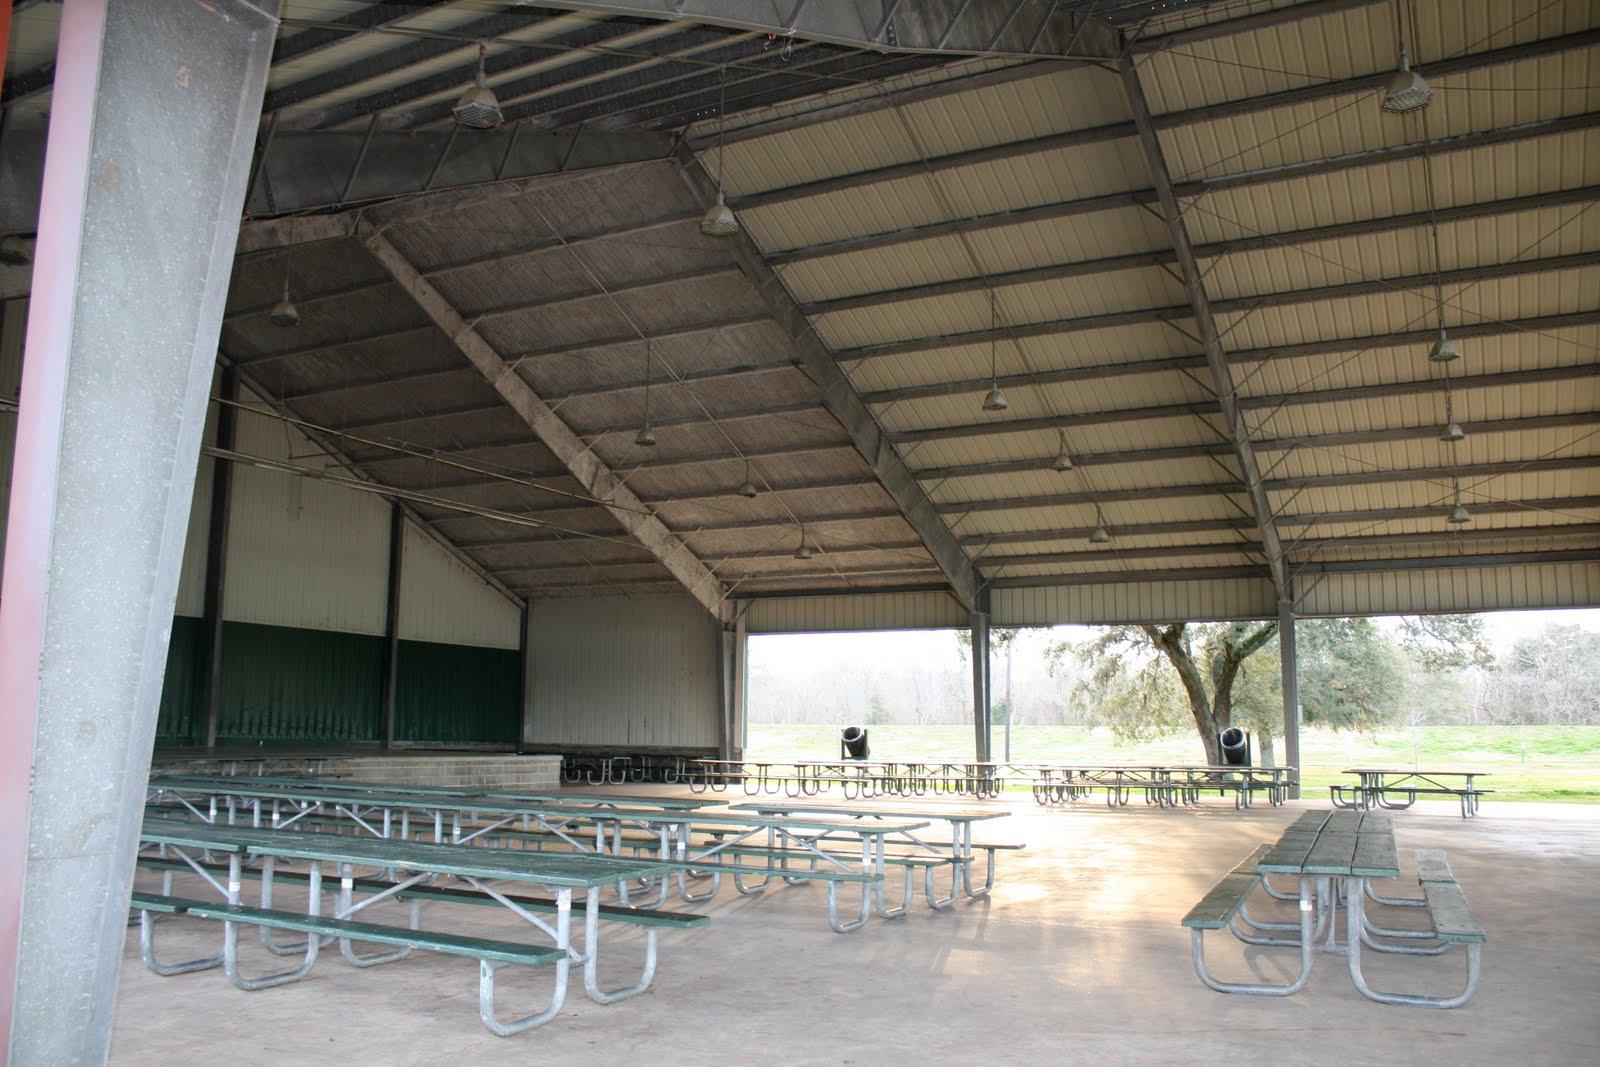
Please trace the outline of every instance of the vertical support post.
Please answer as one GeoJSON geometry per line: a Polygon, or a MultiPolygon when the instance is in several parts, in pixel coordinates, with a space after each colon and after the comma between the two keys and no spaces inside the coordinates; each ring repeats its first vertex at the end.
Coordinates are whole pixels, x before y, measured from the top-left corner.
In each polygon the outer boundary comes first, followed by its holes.
{"type": "Polygon", "coordinates": [[[744,616],[742,610],[736,618],[734,627],[735,645],[735,659],[733,712],[731,738],[731,758],[738,759],[743,757],[745,739],[747,734],[749,675],[748,634],[744,616]]]}
{"type": "Polygon", "coordinates": [[[392,748],[396,738],[396,718],[401,598],[404,564],[405,518],[401,505],[397,501],[391,503],[391,516],[387,581],[385,647],[381,705],[383,717],[382,746],[386,749],[392,748]]]}
{"type": "Polygon", "coordinates": [[[719,657],[719,680],[720,716],[718,738],[718,758],[725,760],[738,758],[742,750],[746,707],[747,659],[748,637],[741,613],[732,625],[723,627],[720,634],[719,657]]]}
{"type": "Polygon", "coordinates": [[[1299,731],[1300,723],[1300,705],[1298,700],[1296,626],[1292,600],[1283,600],[1278,602],[1279,638],[1284,725],[1283,733],[1285,754],[1285,766],[1294,768],[1294,777],[1289,793],[1290,799],[1300,799],[1301,760],[1299,731]]]}
{"type": "MultiPolygon", "coordinates": [[[[973,680],[973,706],[975,735],[974,756],[977,761],[986,762],[992,757],[990,720],[991,710],[989,616],[986,611],[975,611],[970,614],[973,680]]],[[[980,600],[981,605],[987,608],[987,599],[980,600]]]]}
{"type": "Polygon", "coordinates": [[[735,636],[731,627],[723,626],[719,628],[718,661],[718,732],[717,759],[727,760],[732,758],[733,725],[735,688],[734,677],[738,667],[736,660],[735,636]]]}
{"type": "Polygon", "coordinates": [[[536,601],[530,596],[525,600],[521,623],[522,655],[522,706],[519,739],[519,752],[526,752],[536,744],[535,727],[535,693],[538,665],[535,660],[533,643],[534,623],[532,615],[536,601]]]}
{"type": "Polygon", "coordinates": [[[532,660],[529,643],[531,606],[532,602],[530,598],[524,602],[519,618],[519,698],[518,735],[516,741],[516,754],[526,753],[528,713],[531,706],[532,660]]]}
{"type": "Polygon", "coordinates": [[[0,605],[0,909],[0,1046],[14,1064],[99,1064],[106,1060],[142,811],[192,494],[254,136],[276,32],[278,0],[71,0],[62,11],[40,211],[0,605]]]}
{"type": "MultiPolygon", "coordinates": [[[[206,674],[203,686],[201,740],[206,749],[215,749],[220,717],[225,593],[232,486],[234,478],[234,464],[213,457],[203,611],[206,646],[205,652],[206,674]]],[[[236,447],[236,410],[228,403],[218,404],[216,423],[216,443],[218,448],[232,450],[236,447]]],[[[218,396],[225,401],[237,400],[238,376],[232,365],[221,368],[218,396]]]]}

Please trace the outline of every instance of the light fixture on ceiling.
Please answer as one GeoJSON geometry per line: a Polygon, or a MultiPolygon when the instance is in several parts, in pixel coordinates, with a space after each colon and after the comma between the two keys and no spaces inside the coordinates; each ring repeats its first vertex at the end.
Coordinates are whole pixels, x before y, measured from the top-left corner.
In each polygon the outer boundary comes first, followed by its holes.
{"type": "Polygon", "coordinates": [[[296,306],[290,298],[290,283],[289,272],[286,265],[282,298],[274,304],[268,313],[268,319],[273,325],[283,328],[290,328],[300,325],[300,314],[296,306]]]}
{"type": "Polygon", "coordinates": [[[1449,363],[1460,359],[1460,354],[1454,342],[1442,326],[1439,331],[1439,337],[1431,349],[1429,355],[1431,361],[1437,363],[1449,363]]]}
{"type": "Polygon", "coordinates": [[[1459,479],[1453,479],[1453,506],[1446,520],[1448,524],[1458,526],[1468,524],[1471,520],[1470,514],[1461,502],[1459,479]]]}
{"type": "Polygon", "coordinates": [[[634,439],[635,445],[642,447],[652,447],[656,445],[657,441],[650,424],[650,394],[652,342],[647,338],[646,345],[645,376],[643,406],[643,418],[641,427],[634,439]]]}
{"type": "Polygon", "coordinates": [[[998,384],[997,375],[997,309],[995,292],[990,289],[991,317],[991,385],[982,402],[982,409],[987,412],[1000,412],[1006,410],[1009,405],[998,384]]]}
{"type": "Polygon", "coordinates": [[[807,540],[805,528],[803,524],[800,525],[800,542],[794,553],[795,560],[807,560],[811,559],[813,555],[813,551],[807,540]]]}
{"type": "Polygon", "coordinates": [[[1104,523],[1103,513],[1099,504],[1095,504],[1096,524],[1089,536],[1088,541],[1095,544],[1104,544],[1110,541],[1111,537],[1104,523]]]}
{"type": "Polygon", "coordinates": [[[1453,444],[1465,439],[1467,435],[1463,427],[1456,421],[1453,411],[1453,396],[1449,388],[1448,377],[1446,383],[1446,425],[1440,436],[1441,441],[1453,444]]]}
{"type": "Polygon", "coordinates": [[[703,235],[718,238],[731,237],[739,232],[740,225],[733,211],[726,203],[724,187],[725,145],[726,67],[720,68],[721,101],[719,107],[717,189],[714,203],[706,211],[699,226],[703,235]]]}
{"type": "Polygon", "coordinates": [[[474,129],[494,129],[503,123],[504,117],[496,96],[486,83],[486,46],[480,42],[477,69],[473,86],[467,90],[452,108],[452,115],[459,126],[474,129]]]}
{"type": "Polygon", "coordinates": [[[1388,82],[1382,101],[1383,110],[1393,113],[1407,113],[1425,107],[1431,100],[1433,89],[1421,75],[1411,69],[1406,51],[1402,43],[1399,68],[1388,82]]]}
{"type": "Polygon", "coordinates": [[[1063,428],[1060,432],[1059,449],[1052,465],[1053,469],[1058,472],[1070,472],[1074,467],[1073,461],[1069,451],[1066,432],[1063,428]]]}
{"type": "Polygon", "coordinates": [[[752,480],[750,459],[746,458],[745,463],[745,474],[744,479],[737,491],[739,496],[749,499],[755,499],[759,494],[759,490],[752,480]]]}

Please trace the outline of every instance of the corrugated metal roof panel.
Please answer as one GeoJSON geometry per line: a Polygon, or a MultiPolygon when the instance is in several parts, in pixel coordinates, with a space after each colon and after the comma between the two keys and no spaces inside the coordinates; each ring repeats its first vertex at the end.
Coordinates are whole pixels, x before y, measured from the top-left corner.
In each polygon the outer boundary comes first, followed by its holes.
{"type": "Polygon", "coordinates": [[[967,626],[968,613],[947,593],[931,591],[861,595],[768,598],[746,601],[743,616],[750,634],[953,628],[967,626]]]}
{"type": "Polygon", "coordinates": [[[1309,587],[1302,597],[1300,612],[1307,616],[1380,615],[1417,611],[1424,604],[1429,611],[1466,612],[1529,608],[1588,607],[1600,604],[1600,562],[1478,568],[1457,568],[1373,574],[1331,575],[1309,587]]]}
{"type": "Polygon", "coordinates": [[[992,596],[992,622],[1000,626],[1027,625],[1103,624],[1267,618],[1276,615],[1276,597],[1270,581],[1253,579],[1213,579],[1204,581],[1169,581],[1089,586],[1065,586],[995,590],[992,596]]]}

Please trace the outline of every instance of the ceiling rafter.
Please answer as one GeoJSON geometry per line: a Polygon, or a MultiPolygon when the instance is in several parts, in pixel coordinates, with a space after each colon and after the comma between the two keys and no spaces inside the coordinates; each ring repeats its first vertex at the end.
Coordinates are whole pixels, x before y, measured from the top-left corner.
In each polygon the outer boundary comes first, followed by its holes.
{"type": "Polygon", "coordinates": [[[503,399],[595,498],[609,502],[605,509],[666,568],[713,617],[726,620],[729,610],[721,582],[677,536],[673,534],[555,413],[524,380],[419,272],[381,231],[367,236],[364,243],[374,256],[429,317],[453,342],[503,399]]]}

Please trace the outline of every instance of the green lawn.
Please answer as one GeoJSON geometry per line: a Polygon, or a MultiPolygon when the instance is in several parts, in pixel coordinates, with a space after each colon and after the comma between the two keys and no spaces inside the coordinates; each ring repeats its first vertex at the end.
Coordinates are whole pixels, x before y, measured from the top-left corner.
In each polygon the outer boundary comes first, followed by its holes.
{"type": "MultiPolygon", "coordinates": [[[[1340,772],[1357,765],[1484,771],[1492,776],[1482,783],[1502,799],[1598,803],[1600,799],[1600,726],[1485,727],[1443,726],[1371,736],[1307,728],[1302,735],[1302,778],[1307,794],[1325,796],[1328,783],[1352,781],[1340,772]]],[[[1199,762],[1202,758],[1197,738],[1185,736],[1138,744],[1119,743],[1107,730],[1072,727],[1019,727],[1013,730],[1011,754],[1016,761],[1089,760],[1104,762],[1199,762]]],[[[964,726],[872,726],[869,731],[873,758],[931,759],[967,756],[972,750],[972,730],[964,726]]],[[[837,730],[832,726],[749,724],[746,753],[751,757],[837,756],[837,730]]],[[[993,738],[996,759],[1003,754],[1003,727],[995,726],[993,738]]]]}

